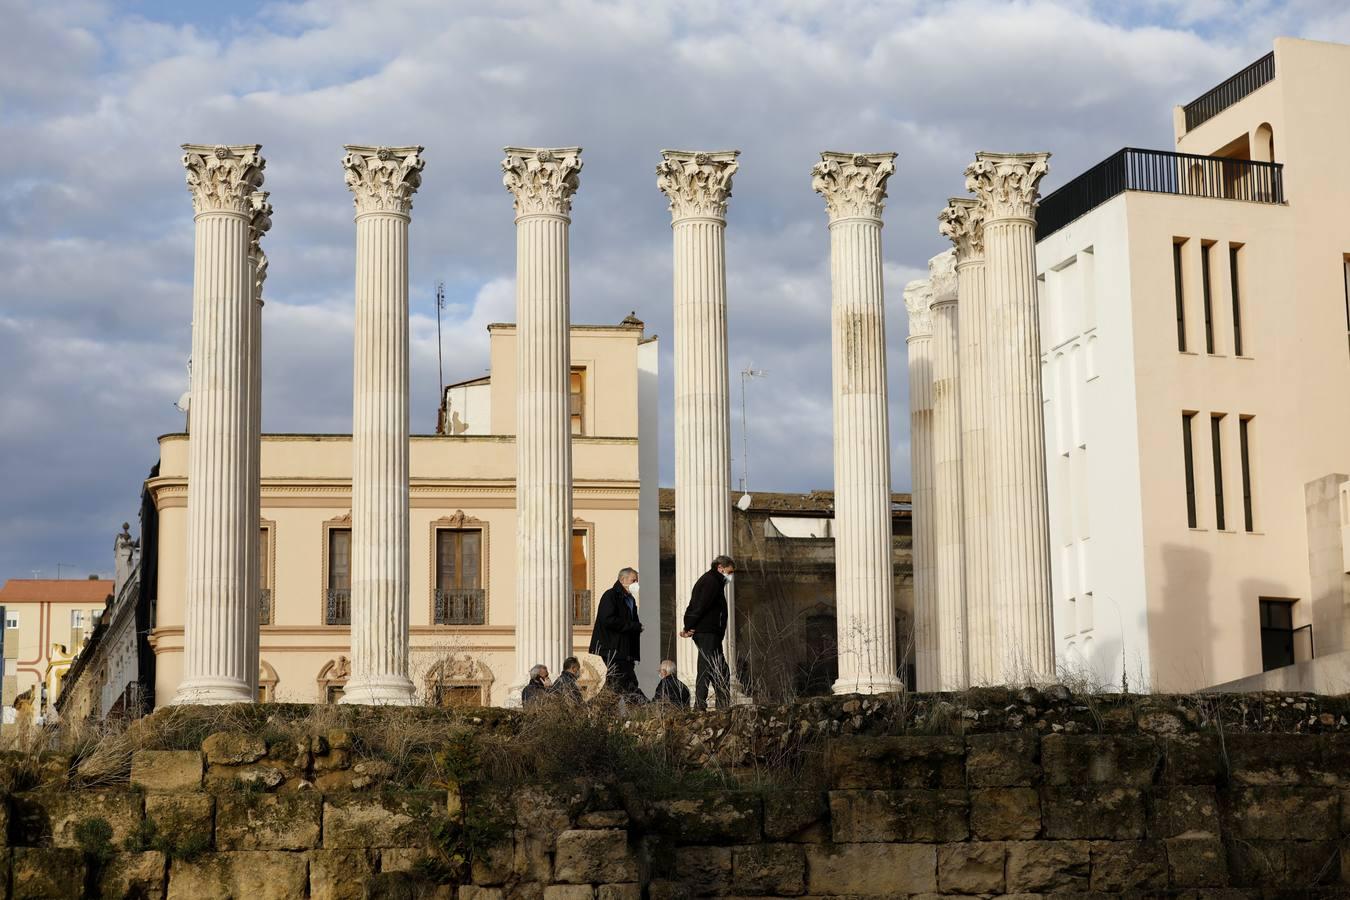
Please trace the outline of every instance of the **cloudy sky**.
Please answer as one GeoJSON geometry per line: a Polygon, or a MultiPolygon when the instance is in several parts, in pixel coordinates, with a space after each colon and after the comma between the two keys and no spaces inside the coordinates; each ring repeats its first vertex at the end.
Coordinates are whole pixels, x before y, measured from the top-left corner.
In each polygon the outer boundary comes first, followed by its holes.
{"type": "Polygon", "coordinates": [[[977,149],[1052,151],[1048,190],[1122,146],[1170,147],[1172,110],[1267,51],[1277,34],[1350,42],[1350,14],[1338,3],[1199,0],[790,2],[611,0],[176,3],[169,0],[119,3],[0,0],[5,33],[0,61],[0,514],[0,578],[110,571],[112,538],[122,520],[136,521],[140,484],[157,457],[156,436],[183,427],[173,403],[187,387],[193,230],[179,143],[262,143],[274,212],[265,316],[264,428],[275,432],[347,432],[351,417],[353,220],[339,162],[343,143],[426,145],[424,183],[414,205],[412,236],[413,431],[434,430],[437,379],[434,282],[446,281],[449,303],[444,339],[447,381],[485,371],[488,322],[513,320],[513,218],[498,166],[503,145],[583,145],[585,165],[572,223],[573,321],[615,323],[632,309],[662,338],[662,483],[671,483],[672,314],[669,218],[653,174],[662,147],[743,150],[727,229],[731,367],[767,370],[749,389],[752,488],[800,491],[831,486],[828,245],[822,202],[810,189],[809,170],[821,149],[899,151],[883,233],[887,263],[894,486],[910,486],[903,288],[945,244],[934,228],[944,198],[963,192],[961,170],[977,149]]]}

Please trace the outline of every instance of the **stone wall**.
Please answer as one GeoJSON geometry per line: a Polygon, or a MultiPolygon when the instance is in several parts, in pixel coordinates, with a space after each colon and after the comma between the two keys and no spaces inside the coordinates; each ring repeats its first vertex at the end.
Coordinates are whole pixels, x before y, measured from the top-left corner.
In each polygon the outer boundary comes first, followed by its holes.
{"type": "MultiPolygon", "coordinates": [[[[1200,720],[1201,700],[1050,700],[1032,692],[978,712],[952,698],[860,699],[660,720],[670,748],[687,748],[709,767],[681,790],[588,777],[538,786],[518,785],[489,810],[469,810],[463,786],[453,780],[400,781],[391,763],[361,755],[350,732],[335,729],[298,741],[233,730],[211,734],[194,750],[136,750],[125,782],[88,786],[98,754],[5,755],[0,770],[13,790],[2,797],[3,882],[12,897],[330,898],[393,897],[604,899],[696,897],[871,896],[900,897],[1054,895],[1213,898],[1350,897],[1350,784],[1350,728],[1339,700],[1265,697],[1242,702],[1248,718],[1200,720]],[[955,720],[984,724],[957,734],[917,734],[904,714],[921,705],[960,708],[955,720]],[[799,738],[813,720],[824,735],[777,759],[784,772],[764,768],[765,729],[799,738]],[[1089,732],[1050,720],[1056,707],[1090,709],[1101,727],[1089,732]],[[733,747],[742,769],[727,775],[719,755],[733,747]]],[[[486,729],[510,727],[509,714],[464,720],[486,729]]]]}

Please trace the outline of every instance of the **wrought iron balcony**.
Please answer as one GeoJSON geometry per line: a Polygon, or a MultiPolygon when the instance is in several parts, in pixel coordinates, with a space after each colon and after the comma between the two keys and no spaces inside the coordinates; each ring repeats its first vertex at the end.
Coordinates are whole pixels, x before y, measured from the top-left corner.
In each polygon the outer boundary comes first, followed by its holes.
{"type": "Polygon", "coordinates": [[[326,615],[325,622],[329,625],[350,625],[350,616],[351,606],[349,589],[328,589],[326,597],[326,615]]]}
{"type": "Polygon", "coordinates": [[[1282,164],[1130,148],[1124,148],[1086,171],[1041,200],[1037,214],[1037,240],[1041,240],[1124,191],[1139,191],[1275,204],[1284,203],[1282,164]]]}
{"type": "Polygon", "coordinates": [[[1275,75],[1274,51],[1272,51],[1185,106],[1184,111],[1186,130],[1190,131],[1274,79],[1275,75]]]}
{"type": "Polygon", "coordinates": [[[476,588],[463,588],[459,589],[439,590],[435,591],[434,617],[434,625],[483,625],[485,621],[485,590],[476,588]]]}
{"type": "Polygon", "coordinates": [[[572,590],[573,623],[575,626],[592,625],[592,592],[588,590],[572,590]]]}
{"type": "Polygon", "coordinates": [[[269,625],[273,624],[273,613],[271,589],[261,589],[259,596],[259,603],[258,612],[260,625],[269,625]]]}

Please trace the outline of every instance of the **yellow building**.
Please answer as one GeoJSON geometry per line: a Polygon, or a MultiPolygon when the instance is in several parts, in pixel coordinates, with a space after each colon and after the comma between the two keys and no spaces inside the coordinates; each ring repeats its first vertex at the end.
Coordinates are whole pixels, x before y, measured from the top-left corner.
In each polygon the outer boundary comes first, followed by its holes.
{"type": "MultiPolygon", "coordinates": [[[[516,660],[513,637],[516,618],[515,500],[516,334],[513,324],[490,325],[491,375],[445,389],[440,419],[447,434],[413,436],[410,449],[411,675],[425,703],[502,703],[535,660],[516,660]]],[[[293,702],[330,702],[340,697],[349,671],[351,442],[349,435],[264,434],[261,459],[262,554],[260,699],[293,702]]],[[[601,594],[625,565],[648,571],[655,586],[659,567],[656,485],[657,339],[645,337],[642,322],[630,317],[618,326],[572,326],[574,515],[573,566],[574,645],[580,656],[589,642],[591,614],[601,594]]],[[[155,697],[160,706],[172,698],[181,678],[186,564],[188,435],[172,434],[161,437],[159,473],[146,482],[157,513],[157,611],[151,640],[156,658],[155,697]]],[[[657,611],[643,611],[650,641],[638,673],[650,691],[657,663],[657,611]]],[[[583,683],[594,684],[603,674],[597,659],[583,657],[583,683]]],[[[660,593],[653,588],[648,602],[655,607],[660,593]]]]}
{"type": "Polygon", "coordinates": [[[91,579],[9,579],[0,590],[0,605],[4,610],[4,662],[3,701],[5,722],[12,720],[16,698],[31,691],[32,708],[40,715],[45,714],[59,694],[63,674],[69,667],[71,659],[95,627],[115,586],[111,580],[91,579]]]}

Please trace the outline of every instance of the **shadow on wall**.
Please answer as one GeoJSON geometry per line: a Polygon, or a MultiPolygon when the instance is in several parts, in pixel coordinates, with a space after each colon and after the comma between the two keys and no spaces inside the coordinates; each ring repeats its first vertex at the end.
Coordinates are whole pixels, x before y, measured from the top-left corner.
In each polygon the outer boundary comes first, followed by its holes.
{"type": "Polygon", "coordinates": [[[1211,581],[1213,564],[1210,552],[1181,544],[1165,544],[1162,549],[1164,580],[1160,597],[1149,603],[1150,620],[1149,635],[1153,690],[1187,692],[1215,683],[1219,667],[1216,653],[1219,630],[1215,624],[1211,581]]]}

